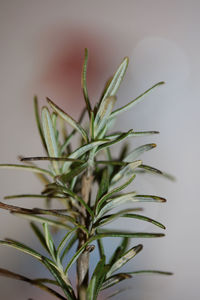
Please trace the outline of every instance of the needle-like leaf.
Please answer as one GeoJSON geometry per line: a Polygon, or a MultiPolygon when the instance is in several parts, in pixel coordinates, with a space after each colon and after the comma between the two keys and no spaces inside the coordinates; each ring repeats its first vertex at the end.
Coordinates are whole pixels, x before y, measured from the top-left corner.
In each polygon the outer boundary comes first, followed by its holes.
{"type": "Polygon", "coordinates": [[[2,276],[26,282],[43,290],[53,295],[59,299],[65,300],[67,299],[54,290],[44,285],[41,281],[33,279],[31,279],[20,274],[12,272],[8,270],[0,268],[0,276],[2,276]]]}
{"type": "Polygon", "coordinates": [[[51,100],[48,97],[47,100],[53,110],[63,119],[71,126],[78,131],[79,131],[83,138],[86,143],[88,142],[88,139],[86,131],[82,128],[82,126],[78,123],[70,116],[60,108],[51,100]]]}
{"type": "Polygon", "coordinates": [[[35,117],[38,129],[41,139],[43,146],[46,152],[48,151],[47,148],[45,141],[45,140],[42,129],[40,117],[39,112],[38,103],[38,99],[36,95],[34,98],[34,105],[35,117]]]}
{"type": "Polygon", "coordinates": [[[111,267],[107,273],[106,276],[106,278],[109,278],[112,274],[123,266],[137,254],[142,250],[143,246],[140,244],[136,246],[127,251],[127,252],[116,261],[115,262],[111,267]]]}
{"type": "Polygon", "coordinates": [[[121,217],[126,218],[131,218],[140,220],[148,222],[163,229],[165,229],[165,226],[159,222],[155,220],[142,215],[126,213],[123,212],[125,211],[119,211],[121,212],[110,215],[107,215],[101,219],[100,218],[98,225],[96,226],[100,227],[105,225],[121,217]]]}
{"type": "Polygon", "coordinates": [[[99,200],[97,204],[96,209],[97,215],[100,210],[100,209],[104,203],[105,202],[114,195],[114,194],[119,192],[126,188],[135,178],[135,175],[132,175],[130,179],[123,184],[121,186],[117,187],[110,191],[106,194],[99,200]]]}
{"type": "Polygon", "coordinates": [[[116,95],[116,93],[123,79],[127,69],[129,61],[128,57],[125,57],[112,78],[109,84],[108,84],[101,101],[102,103],[102,101],[110,96],[112,96],[116,95]]]}
{"type": "MultiPolygon", "coordinates": [[[[43,107],[42,110],[42,121],[44,136],[48,151],[49,156],[52,157],[59,157],[58,148],[57,146],[55,134],[51,118],[49,111],[47,107],[43,107]]],[[[59,167],[57,161],[53,161],[52,163],[54,170],[56,174],[59,174],[59,167]]]]}
{"type": "Polygon", "coordinates": [[[84,64],[83,64],[81,80],[81,86],[83,90],[83,93],[86,105],[89,115],[90,118],[91,108],[90,101],[89,99],[87,87],[87,72],[88,56],[88,50],[86,47],[85,51],[84,64]]]}
{"type": "Polygon", "coordinates": [[[107,98],[105,98],[103,99],[100,105],[95,118],[94,123],[94,137],[95,137],[99,134],[106,124],[111,113],[113,109],[114,105],[116,101],[116,97],[115,96],[111,96],[107,98]]]}
{"type": "Polygon", "coordinates": [[[124,160],[125,162],[134,161],[136,159],[145,152],[150,150],[156,147],[156,144],[154,143],[150,144],[143,145],[137,148],[132,151],[126,156],[124,160]]]}
{"type": "Polygon", "coordinates": [[[15,169],[29,171],[36,173],[39,173],[51,176],[52,178],[53,176],[53,175],[50,171],[40,168],[33,166],[29,166],[14,164],[0,164],[0,168],[5,169],[15,169]]]}
{"type": "Polygon", "coordinates": [[[143,93],[133,100],[124,106],[116,110],[111,114],[110,118],[113,118],[117,116],[121,113],[126,111],[133,107],[134,105],[138,103],[142,100],[143,100],[143,97],[155,88],[159,86],[164,84],[166,82],[162,81],[154,85],[143,93]]]}

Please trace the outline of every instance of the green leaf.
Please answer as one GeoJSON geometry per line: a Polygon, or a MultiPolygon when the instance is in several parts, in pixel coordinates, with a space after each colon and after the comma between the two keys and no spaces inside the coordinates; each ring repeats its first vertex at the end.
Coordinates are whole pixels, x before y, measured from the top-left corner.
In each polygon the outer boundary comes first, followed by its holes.
{"type": "MultiPolygon", "coordinates": [[[[101,259],[104,257],[105,253],[103,242],[101,239],[98,239],[97,242],[98,249],[99,251],[99,255],[101,259]]],[[[98,234],[98,229],[96,229],[96,234],[98,234]]]]}
{"type": "Polygon", "coordinates": [[[124,273],[121,273],[117,274],[107,279],[103,284],[101,290],[107,289],[108,288],[126,279],[130,279],[132,276],[128,274],[124,273]]]}
{"type": "Polygon", "coordinates": [[[135,195],[135,199],[139,200],[140,203],[140,201],[145,202],[147,201],[148,203],[149,201],[152,202],[159,202],[163,203],[161,202],[166,202],[166,199],[165,198],[153,195],[135,195]]]}
{"type": "Polygon", "coordinates": [[[142,250],[143,246],[140,244],[134,247],[129,250],[124,254],[112,265],[110,269],[107,273],[106,278],[109,278],[112,274],[113,273],[122,267],[137,254],[142,250]]]}
{"type": "Polygon", "coordinates": [[[106,272],[109,266],[105,267],[105,256],[103,256],[100,260],[96,266],[96,267],[94,271],[87,290],[87,299],[90,300],[96,300],[101,287],[107,272],[106,272]]]}
{"type": "Polygon", "coordinates": [[[12,272],[8,270],[0,268],[0,276],[2,276],[14,279],[16,280],[20,280],[26,282],[43,290],[53,295],[59,299],[66,300],[66,298],[65,298],[57,292],[50,288],[44,285],[41,280],[31,279],[26,277],[20,274],[12,272]]]}
{"type": "MultiPolygon", "coordinates": [[[[95,141],[87,144],[81,147],[76,150],[71,154],[67,157],[70,158],[77,159],[77,158],[82,156],[84,154],[97,146],[102,145],[106,143],[108,143],[108,141],[106,140],[97,140],[99,141],[95,141]]],[[[63,173],[66,173],[71,164],[71,162],[65,162],[63,166],[63,173]]]]}
{"type": "Polygon", "coordinates": [[[5,169],[17,169],[29,171],[36,173],[39,173],[51,176],[52,177],[54,176],[50,171],[40,168],[33,166],[29,166],[14,164],[0,164],[0,168],[5,169]]]}
{"type": "Polygon", "coordinates": [[[64,293],[67,297],[67,300],[76,300],[76,298],[72,289],[70,285],[69,286],[68,278],[66,277],[63,278],[64,274],[60,274],[56,268],[55,268],[44,258],[43,257],[43,262],[44,264],[49,270],[58,283],[60,287],[61,287],[64,293]]]}
{"type": "Polygon", "coordinates": [[[78,123],[70,116],[60,108],[51,100],[48,97],[47,100],[52,109],[63,119],[71,126],[75,129],[81,134],[83,138],[86,143],[88,142],[88,137],[86,132],[79,123],[78,123]]]}
{"type": "Polygon", "coordinates": [[[113,109],[114,105],[116,101],[116,97],[115,96],[111,96],[102,100],[98,109],[94,122],[94,128],[95,132],[94,137],[95,137],[99,134],[106,124],[107,121],[113,109]]]}
{"type": "Polygon", "coordinates": [[[137,148],[132,151],[125,157],[124,161],[127,162],[134,161],[136,159],[145,152],[150,150],[156,147],[156,144],[154,143],[150,144],[143,145],[137,148]]]}
{"type": "Polygon", "coordinates": [[[149,173],[157,175],[160,175],[172,181],[175,181],[175,177],[171,175],[159,170],[156,168],[152,167],[148,165],[143,165],[143,164],[138,167],[142,170],[138,170],[137,173],[149,173]]]}
{"type": "Polygon", "coordinates": [[[74,255],[69,262],[65,270],[65,274],[66,274],[68,270],[72,265],[78,258],[85,249],[87,245],[88,245],[94,241],[95,240],[96,240],[108,237],[118,237],[137,238],[154,238],[161,237],[165,236],[165,235],[161,233],[157,233],[135,232],[114,231],[111,231],[113,232],[106,231],[108,232],[103,232],[96,235],[90,238],[86,243],[82,245],[79,249],[74,255]]]}
{"type": "Polygon", "coordinates": [[[155,270],[141,270],[137,271],[129,272],[126,273],[131,275],[144,274],[149,274],[164,275],[174,275],[172,274],[174,273],[170,272],[155,270]]]}
{"type": "Polygon", "coordinates": [[[110,210],[111,210],[115,208],[119,205],[121,205],[129,201],[135,202],[139,202],[138,200],[133,197],[136,195],[136,192],[130,192],[132,193],[128,193],[117,196],[111,199],[105,203],[104,204],[104,205],[100,210],[97,215],[96,220],[97,220],[106,213],[110,210]]]}
{"type": "Polygon", "coordinates": [[[125,176],[131,175],[135,173],[135,169],[141,165],[142,163],[142,161],[140,160],[136,160],[138,161],[134,161],[130,163],[127,163],[127,165],[121,169],[120,169],[118,173],[116,173],[114,177],[113,177],[111,181],[111,185],[113,185],[123,178],[125,176]]]}
{"type": "Polygon", "coordinates": [[[114,263],[116,261],[124,254],[127,248],[129,240],[129,238],[125,237],[123,237],[121,242],[119,246],[116,249],[111,257],[109,261],[109,265],[112,266],[114,263]]]}
{"type": "Polygon", "coordinates": [[[31,248],[25,245],[26,244],[19,243],[19,242],[8,239],[6,240],[0,240],[0,244],[8,246],[14,248],[30,255],[34,257],[40,261],[42,261],[42,255],[37,252],[31,248]]]}
{"type": "Polygon", "coordinates": [[[91,216],[92,217],[94,217],[94,214],[90,207],[88,206],[82,198],[75,193],[69,189],[60,185],[56,185],[56,189],[59,190],[60,190],[64,193],[70,196],[74,199],[81,203],[86,209],[91,216]]]}
{"type": "Polygon", "coordinates": [[[45,140],[42,129],[40,117],[39,113],[38,102],[37,96],[35,96],[34,99],[34,105],[35,117],[37,125],[37,126],[40,136],[43,146],[46,152],[48,151],[47,148],[45,141],[45,140]]]}
{"type": "Polygon", "coordinates": [[[91,111],[91,107],[88,94],[87,85],[87,78],[86,80],[87,75],[87,71],[88,57],[88,50],[86,47],[85,51],[84,64],[83,64],[81,80],[81,86],[83,90],[83,93],[86,105],[89,115],[90,116],[91,111]]]}
{"type": "Polygon", "coordinates": [[[5,196],[4,199],[9,200],[9,199],[24,198],[42,198],[46,199],[48,198],[61,199],[67,199],[67,197],[55,196],[49,196],[37,194],[20,194],[16,195],[13,195],[5,196]]]}
{"type": "Polygon", "coordinates": [[[33,222],[31,222],[30,225],[33,231],[39,240],[41,244],[45,249],[46,250],[49,252],[49,250],[46,244],[45,238],[42,232],[37,225],[33,222]]]}
{"type": "Polygon", "coordinates": [[[42,161],[40,160],[45,161],[68,161],[74,163],[74,162],[79,163],[83,163],[84,161],[79,159],[75,159],[66,157],[42,157],[38,156],[40,157],[25,157],[21,158],[21,161],[42,161]]]}
{"type": "MultiPolygon", "coordinates": [[[[146,131],[136,132],[132,130],[127,137],[132,137],[145,136],[157,134],[159,134],[159,132],[157,131],[146,131]]],[[[118,138],[121,134],[122,133],[114,133],[116,134],[106,135],[105,138],[110,140],[118,138]]]]}
{"type": "Polygon", "coordinates": [[[65,229],[71,230],[72,228],[72,227],[64,223],[50,219],[39,216],[34,215],[25,213],[22,213],[12,212],[12,214],[29,220],[41,223],[41,224],[46,223],[52,226],[53,226],[64,229],[67,230],[65,229]]]}
{"type": "Polygon", "coordinates": [[[106,140],[106,144],[101,144],[103,145],[99,146],[96,152],[96,153],[102,150],[115,144],[122,141],[123,140],[129,136],[129,135],[132,131],[132,129],[127,132],[123,133],[117,138],[115,140],[109,141],[106,140]]]}
{"type": "Polygon", "coordinates": [[[60,259],[61,261],[62,262],[66,255],[75,243],[77,240],[77,233],[74,234],[74,235],[68,243],[63,252],[60,259]]]}
{"type": "Polygon", "coordinates": [[[143,93],[133,100],[124,106],[116,110],[111,114],[110,118],[113,118],[117,116],[121,113],[126,111],[142,100],[143,100],[143,97],[155,88],[159,86],[164,84],[163,80],[162,82],[158,82],[158,83],[154,85],[143,93]]]}
{"type": "Polygon", "coordinates": [[[96,202],[108,191],[109,185],[109,177],[108,170],[106,167],[103,171],[101,178],[101,180],[99,186],[98,192],[96,198],[96,202]]]}
{"type": "Polygon", "coordinates": [[[94,140],[94,135],[95,137],[94,132],[94,113],[92,110],[90,117],[90,134],[91,140],[94,140]]]}
{"type": "Polygon", "coordinates": [[[158,222],[155,220],[142,215],[134,214],[124,213],[124,211],[120,211],[120,212],[115,214],[109,215],[106,216],[99,220],[99,221],[97,225],[99,227],[103,226],[121,217],[126,218],[131,218],[138,219],[140,220],[149,222],[163,229],[166,229],[164,225],[159,222],[158,222]]]}
{"type": "Polygon", "coordinates": [[[75,168],[74,168],[69,172],[65,174],[58,176],[57,175],[57,179],[61,181],[66,183],[67,182],[68,182],[74,178],[75,177],[82,174],[86,169],[88,166],[88,162],[86,162],[80,165],[75,168]]]}
{"type": "Polygon", "coordinates": [[[43,225],[45,237],[46,244],[53,259],[56,260],[57,253],[56,250],[53,240],[52,236],[51,235],[48,227],[48,223],[43,223],[43,225]]]}
{"type": "Polygon", "coordinates": [[[59,244],[57,250],[57,260],[60,256],[61,252],[65,246],[67,242],[70,238],[71,236],[74,232],[75,231],[79,228],[77,227],[74,228],[70,231],[66,233],[66,234],[63,238],[61,242],[59,244]]]}
{"type": "Polygon", "coordinates": [[[166,202],[166,199],[158,196],[150,195],[138,195],[134,192],[130,192],[130,193],[123,194],[113,198],[106,203],[101,209],[99,212],[97,217],[98,219],[107,212],[112,209],[117,207],[117,206],[125,203],[130,201],[133,202],[166,202]]]}
{"type": "MultiPolygon", "coordinates": [[[[55,134],[51,118],[50,114],[47,107],[43,107],[42,110],[42,119],[43,129],[45,140],[47,147],[49,156],[52,157],[58,157],[59,155],[56,140],[55,134]]],[[[56,174],[59,174],[59,167],[57,162],[55,161],[52,162],[52,163],[54,170],[56,174]]]]}
{"type": "Polygon", "coordinates": [[[119,192],[126,188],[135,178],[135,175],[132,175],[130,179],[120,186],[115,188],[114,189],[110,191],[101,198],[98,202],[96,208],[96,214],[97,212],[97,215],[100,210],[105,201],[106,201],[114,195],[114,194],[119,192]]]}
{"type": "Polygon", "coordinates": [[[101,102],[102,102],[107,98],[110,96],[114,96],[116,94],[119,87],[124,77],[126,70],[127,69],[129,60],[128,57],[125,57],[112,78],[112,79],[108,85],[106,89],[102,99],[101,102]]]}
{"type": "MultiPolygon", "coordinates": [[[[74,128],[73,131],[67,136],[65,136],[63,145],[62,146],[60,151],[62,155],[65,151],[65,150],[69,144],[71,140],[71,139],[77,132],[76,128],[75,130],[74,128]]],[[[86,109],[84,108],[78,120],[78,124],[82,124],[81,123],[85,115],[86,109]]],[[[65,121],[62,119],[61,119],[61,120],[65,121]]],[[[66,135],[65,133],[64,135],[66,135]]]]}

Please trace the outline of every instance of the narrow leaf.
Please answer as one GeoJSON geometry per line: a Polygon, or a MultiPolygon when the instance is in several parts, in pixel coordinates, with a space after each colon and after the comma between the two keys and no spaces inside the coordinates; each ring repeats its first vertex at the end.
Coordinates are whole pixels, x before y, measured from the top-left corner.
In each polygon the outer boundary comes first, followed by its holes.
{"type": "Polygon", "coordinates": [[[130,201],[131,202],[166,202],[166,199],[158,196],[150,195],[138,195],[134,192],[130,192],[130,193],[123,194],[113,198],[104,205],[99,212],[97,219],[98,217],[98,219],[107,212],[112,209],[117,207],[117,206],[121,205],[130,201]]]}
{"type": "Polygon", "coordinates": [[[126,273],[131,275],[144,274],[150,274],[165,275],[174,275],[172,274],[174,273],[170,272],[155,270],[141,270],[137,271],[129,272],[126,273]]]}
{"type": "Polygon", "coordinates": [[[96,300],[98,295],[98,293],[105,277],[106,276],[105,271],[105,256],[103,256],[100,260],[96,266],[96,267],[94,271],[87,290],[87,299],[90,300],[96,300]]]}
{"type": "Polygon", "coordinates": [[[30,225],[33,231],[39,240],[42,245],[45,249],[46,250],[49,252],[49,250],[46,244],[45,238],[42,232],[38,226],[33,222],[31,222],[30,225]]]}
{"type": "Polygon", "coordinates": [[[47,152],[47,147],[45,141],[45,140],[42,129],[40,117],[39,113],[38,102],[37,96],[35,96],[34,99],[34,105],[35,117],[37,125],[38,130],[40,135],[43,146],[46,152],[47,152]]]}
{"type": "Polygon", "coordinates": [[[165,198],[153,195],[135,195],[135,199],[139,200],[140,201],[138,202],[143,201],[147,202],[145,201],[161,202],[166,202],[166,199],[165,198]]]}
{"type": "MultiPolygon", "coordinates": [[[[100,145],[102,145],[106,143],[108,143],[108,141],[106,140],[97,140],[99,141],[95,141],[87,144],[81,147],[76,150],[71,154],[67,157],[69,158],[76,159],[80,157],[87,152],[96,147],[100,145]]],[[[71,164],[71,162],[65,162],[63,166],[63,173],[66,173],[71,164]]]]}
{"type": "Polygon", "coordinates": [[[71,180],[77,176],[82,174],[86,169],[88,166],[88,162],[86,162],[81,165],[77,166],[77,167],[72,169],[71,171],[66,174],[65,174],[58,176],[57,177],[58,180],[62,180],[61,181],[66,183],[67,182],[71,180]]]}
{"type": "Polygon", "coordinates": [[[72,228],[72,227],[62,222],[56,221],[52,219],[46,218],[39,216],[34,215],[25,213],[19,213],[16,212],[12,213],[12,214],[29,220],[41,223],[41,224],[46,223],[52,226],[53,226],[64,229],[67,230],[65,229],[71,230],[72,228]]]}
{"type": "Polygon", "coordinates": [[[125,57],[124,59],[118,68],[116,72],[112,78],[112,79],[106,89],[102,99],[101,102],[105,99],[109,97],[110,96],[114,96],[116,93],[124,77],[126,70],[128,66],[128,61],[129,63],[128,57],[125,57]]]}
{"type": "Polygon", "coordinates": [[[91,107],[88,94],[87,85],[87,72],[88,56],[88,50],[86,47],[85,51],[84,64],[83,64],[81,80],[81,86],[83,90],[83,93],[86,105],[89,115],[90,117],[91,107]]]}
{"type": "Polygon", "coordinates": [[[67,297],[67,300],[76,300],[76,298],[71,287],[68,283],[68,279],[66,276],[63,280],[63,278],[55,268],[44,258],[43,257],[43,262],[46,267],[47,267],[58,283],[59,285],[62,289],[64,293],[67,297]]]}
{"type": "Polygon", "coordinates": [[[66,255],[73,246],[77,240],[77,233],[74,234],[74,235],[68,243],[63,251],[63,252],[60,259],[61,261],[62,262],[66,255]]]}
{"type": "Polygon", "coordinates": [[[40,168],[33,166],[29,166],[14,164],[0,164],[0,168],[5,169],[19,169],[29,171],[36,173],[39,173],[51,176],[52,178],[53,176],[53,175],[50,171],[40,168]]]}
{"type": "Polygon", "coordinates": [[[85,249],[87,245],[88,245],[94,241],[95,240],[96,240],[108,237],[118,237],[137,238],[154,238],[161,237],[165,236],[165,235],[161,233],[157,233],[135,232],[114,231],[112,231],[112,232],[106,231],[108,232],[103,232],[96,235],[92,237],[82,246],[79,249],[71,259],[68,264],[65,270],[65,274],[66,274],[68,270],[72,265],[78,258],[85,249]]]}
{"type": "Polygon", "coordinates": [[[132,151],[126,156],[124,160],[125,162],[134,161],[136,159],[145,152],[150,150],[156,147],[156,144],[154,143],[150,144],[143,145],[137,148],[132,151]]]}
{"type": "Polygon", "coordinates": [[[101,207],[104,203],[106,201],[114,195],[114,194],[119,192],[126,188],[135,178],[135,175],[132,175],[130,179],[120,186],[115,188],[114,189],[110,191],[106,194],[98,201],[96,209],[97,215],[101,207]]]}
{"type": "Polygon", "coordinates": [[[66,199],[69,197],[53,196],[49,196],[37,194],[19,194],[17,195],[13,195],[5,196],[4,199],[6,200],[20,198],[43,198],[45,199],[49,198],[62,199],[66,199]]]}
{"type": "Polygon", "coordinates": [[[123,140],[127,137],[129,136],[129,135],[132,131],[132,129],[127,132],[125,133],[122,133],[119,137],[114,140],[110,141],[106,141],[106,144],[101,144],[103,145],[99,146],[96,152],[96,153],[103,149],[104,149],[113,145],[117,143],[122,141],[123,140]]]}
{"type": "Polygon", "coordinates": [[[159,222],[158,222],[155,220],[142,215],[134,214],[124,213],[123,211],[115,214],[109,215],[108,215],[99,220],[99,222],[97,226],[100,227],[109,223],[121,217],[126,218],[132,218],[148,222],[154,224],[154,225],[159,227],[163,229],[166,229],[164,225],[159,222]]]}
{"type": "Polygon", "coordinates": [[[66,300],[66,298],[65,298],[57,292],[50,288],[46,286],[41,282],[38,280],[28,278],[20,274],[12,272],[8,270],[0,268],[0,276],[2,276],[10,278],[17,280],[20,280],[26,282],[43,290],[53,295],[59,299],[66,300]]]}
{"type": "Polygon", "coordinates": [[[120,244],[113,253],[114,254],[110,257],[109,264],[111,266],[124,254],[127,248],[129,242],[129,238],[125,237],[123,237],[121,242],[120,244]]]}
{"type": "Polygon", "coordinates": [[[66,157],[23,157],[19,160],[24,161],[42,161],[40,160],[49,161],[67,161],[79,163],[85,162],[83,160],[70,158],[66,157]]]}
{"type": "Polygon", "coordinates": [[[47,100],[53,110],[63,119],[71,126],[78,131],[79,131],[83,138],[86,143],[87,143],[88,139],[86,131],[82,128],[82,126],[78,123],[70,116],[60,108],[51,100],[48,97],[47,100]]]}
{"type": "Polygon", "coordinates": [[[53,259],[55,260],[56,258],[57,253],[56,250],[53,240],[52,236],[51,235],[48,227],[48,223],[43,223],[43,225],[45,237],[46,244],[53,259]]]}
{"type": "Polygon", "coordinates": [[[143,246],[140,244],[134,247],[129,250],[122,256],[112,265],[110,269],[107,273],[106,278],[109,278],[112,274],[113,273],[122,267],[137,254],[142,250],[143,246]]]}
{"type": "Polygon", "coordinates": [[[134,172],[135,174],[135,169],[141,165],[142,163],[142,161],[140,160],[136,160],[138,161],[134,161],[130,163],[127,163],[127,165],[121,169],[119,171],[112,179],[111,181],[111,185],[113,185],[123,178],[125,176],[131,175],[135,175],[134,172]]]}
{"type": "Polygon", "coordinates": [[[175,177],[171,175],[159,170],[156,168],[152,167],[148,165],[143,165],[143,164],[138,167],[142,170],[137,170],[137,173],[149,173],[157,175],[160,175],[172,181],[175,181],[175,177]]]}
{"type": "Polygon", "coordinates": [[[101,101],[99,108],[96,115],[94,123],[95,137],[99,134],[106,124],[107,121],[113,109],[114,105],[116,101],[116,97],[115,96],[111,96],[101,101]]]}
{"type": "Polygon", "coordinates": [[[98,194],[97,192],[96,202],[108,191],[109,185],[109,177],[108,170],[106,167],[103,171],[101,178],[101,180],[99,185],[98,194]]]}
{"type": "Polygon", "coordinates": [[[74,199],[81,203],[86,209],[91,216],[92,218],[94,215],[94,214],[92,210],[91,209],[82,198],[75,193],[69,189],[60,185],[56,185],[56,189],[59,190],[60,190],[64,193],[70,196],[74,199]]]}
{"type": "Polygon", "coordinates": [[[42,255],[37,252],[29,247],[23,244],[16,241],[10,240],[0,240],[0,244],[8,246],[14,248],[30,255],[34,257],[40,261],[42,261],[42,255]]]}
{"type": "Polygon", "coordinates": [[[117,274],[107,279],[103,284],[101,290],[107,289],[108,288],[126,279],[130,279],[132,276],[128,274],[124,273],[121,273],[117,274]]]}
{"type": "MultiPolygon", "coordinates": [[[[159,131],[143,131],[139,132],[133,131],[132,132],[131,131],[127,137],[135,137],[146,136],[150,135],[159,134],[159,131]]],[[[117,138],[122,134],[120,133],[114,133],[116,134],[106,135],[105,138],[111,140],[117,138]]]]}
{"type": "MultiPolygon", "coordinates": [[[[59,156],[58,151],[55,134],[51,118],[48,108],[44,107],[42,109],[42,121],[44,134],[45,140],[47,147],[49,156],[52,157],[57,157],[59,156]]],[[[56,174],[59,174],[59,167],[57,162],[55,161],[52,162],[56,174]]]]}
{"type": "Polygon", "coordinates": [[[67,233],[62,240],[58,246],[57,251],[57,260],[60,256],[61,252],[65,246],[67,242],[70,238],[71,236],[74,232],[75,231],[79,228],[77,227],[73,228],[71,231],[67,232],[67,233]]]}
{"type": "Polygon", "coordinates": [[[155,88],[159,86],[164,84],[163,80],[162,82],[160,82],[154,85],[143,93],[133,100],[124,106],[116,110],[111,114],[110,118],[114,118],[115,117],[121,113],[126,111],[142,100],[143,100],[143,97],[155,88]]]}

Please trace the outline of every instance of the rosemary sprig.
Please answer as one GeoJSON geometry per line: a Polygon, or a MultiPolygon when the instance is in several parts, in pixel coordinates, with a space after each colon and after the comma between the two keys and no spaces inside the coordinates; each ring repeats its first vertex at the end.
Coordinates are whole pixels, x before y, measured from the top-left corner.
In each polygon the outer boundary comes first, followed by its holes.
{"type": "Polygon", "coordinates": [[[19,274],[0,268],[0,275],[27,282],[40,288],[60,299],[73,300],[95,300],[101,291],[119,283],[124,280],[141,273],[169,275],[173,273],[154,270],[133,270],[132,272],[116,273],[143,249],[142,243],[128,249],[129,239],[140,238],[155,238],[164,236],[163,232],[139,232],[101,229],[106,225],[111,223],[119,218],[123,218],[148,222],[164,230],[165,226],[156,220],[140,214],[141,208],[136,207],[134,202],[144,202],[165,203],[165,198],[155,195],[145,195],[134,190],[128,192],[124,191],[128,186],[132,186],[137,173],[149,173],[163,176],[173,180],[172,176],[143,163],[140,159],[143,153],[156,147],[156,143],[144,144],[128,152],[126,145],[122,146],[122,150],[118,158],[112,158],[112,147],[130,137],[144,136],[158,134],[158,131],[143,131],[136,132],[132,129],[126,132],[109,132],[114,118],[131,108],[155,88],[163,84],[162,81],[156,84],[126,105],[115,110],[116,94],[128,67],[128,58],[125,57],[110,80],[108,81],[101,97],[93,110],[88,96],[87,79],[88,51],[86,48],[82,73],[81,82],[85,103],[85,107],[78,122],[47,97],[47,106],[43,107],[40,119],[37,97],[34,98],[34,107],[37,126],[44,149],[46,155],[36,156],[20,157],[21,164],[0,164],[0,168],[17,169],[34,172],[44,184],[43,192],[34,194],[25,193],[17,195],[6,196],[4,200],[26,198],[44,199],[48,204],[55,198],[64,208],[25,208],[0,202],[0,208],[6,210],[19,217],[28,219],[34,234],[46,251],[45,256],[26,245],[11,239],[1,240],[0,244],[11,247],[30,255],[41,262],[49,271],[51,278],[45,278],[31,279],[19,274]],[[115,249],[109,261],[103,243],[104,238],[116,238],[122,238],[120,245],[115,249]],[[90,252],[95,250],[94,240],[98,243],[99,259],[94,270],[90,276],[90,252]],[[77,266],[77,288],[72,287],[69,275],[69,270],[75,262],[77,266]],[[52,228],[64,231],[64,236],[57,245],[54,239],[52,228]],[[71,143],[76,132],[81,138],[79,147],[73,150],[71,143]],[[66,265],[65,259],[75,243],[77,247],[66,265]],[[48,168],[42,168],[32,162],[48,161],[48,168]],[[88,114],[88,126],[83,126],[81,123],[86,110],[88,114]],[[58,286],[64,294],[47,286],[48,283],[58,286]],[[72,126],[72,131],[68,135],[65,126],[72,126]],[[124,209],[121,205],[130,202],[131,207],[124,209]],[[105,160],[99,159],[99,153],[105,154],[105,160]],[[96,196],[94,197],[95,186],[97,186],[96,196]]]}

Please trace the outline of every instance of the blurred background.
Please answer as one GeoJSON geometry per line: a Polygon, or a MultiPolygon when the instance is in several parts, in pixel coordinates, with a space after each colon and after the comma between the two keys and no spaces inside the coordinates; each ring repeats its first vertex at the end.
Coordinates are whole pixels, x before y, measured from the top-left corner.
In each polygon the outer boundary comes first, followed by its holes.
{"type": "MultiPolygon", "coordinates": [[[[125,104],[157,82],[163,80],[167,83],[149,94],[144,101],[118,119],[115,127],[124,130],[132,129],[137,130],[159,130],[161,135],[129,140],[133,146],[154,142],[159,146],[142,157],[144,162],[175,175],[177,179],[175,183],[149,175],[143,177],[142,182],[138,183],[142,193],[150,193],[166,197],[168,201],[165,205],[145,205],[145,214],[167,225],[166,238],[140,241],[144,244],[144,250],[125,269],[129,271],[140,269],[158,269],[175,272],[173,277],[142,275],[134,278],[119,286],[131,288],[114,299],[142,300],[197,299],[199,292],[200,241],[199,236],[199,152],[200,148],[199,131],[200,94],[199,87],[200,52],[199,19],[200,4],[199,0],[170,0],[166,1],[150,0],[112,0],[108,1],[86,0],[82,1],[54,0],[0,0],[0,99],[1,103],[0,116],[0,163],[17,163],[17,155],[33,156],[42,155],[42,149],[35,123],[33,109],[33,95],[37,94],[41,105],[44,105],[46,95],[77,119],[84,102],[80,85],[80,78],[85,46],[89,49],[88,89],[93,105],[98,100],[105,82],[114,72],[124,56],[129,56],[130,62],[126,77],[118,94],[117,107],[125,104]]],[[[20,172],[0,170],[1,200],[7,194],[28,193],[36,193],[41,190],[41,186],[32,174],[20,172]]],[[[45,270],[34,260],[12,249],[0,247],[0,266],[33,278],[45,276],[45,270]]],[[[26,221],[13,217],[4,211],[0,211],[0,239],[7,237],[21,240],[39,250],[39,245],[32,234],[26,221]]],[[[22,283],[0,277],[1,299],[10,300],[16,299],[25,300],[30,299],[38,300],[53,299],[43,292],[22,283]]],[[[39,206],[38,200],[17,200],[9,203],[31,207],[39,206]]],[[[122,226],[151,231],[153,226],[133,222],[122,226]]],[[[105,241],[109,253],[114,243],[112,239],[105,241]]]]}

